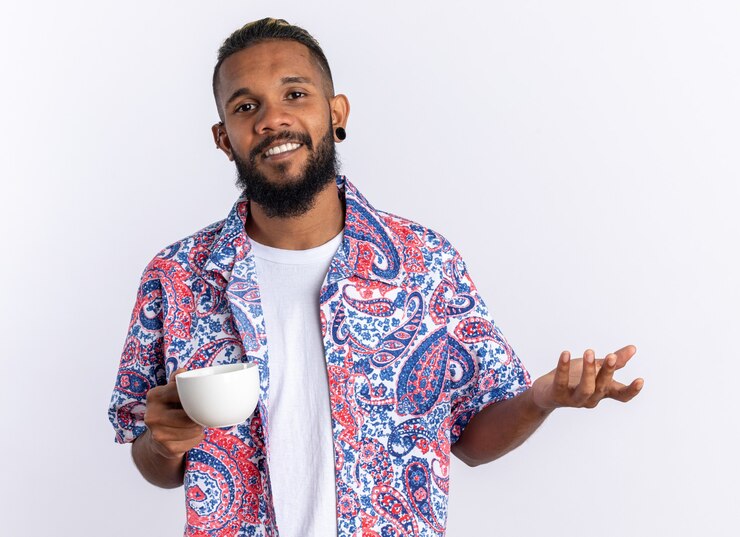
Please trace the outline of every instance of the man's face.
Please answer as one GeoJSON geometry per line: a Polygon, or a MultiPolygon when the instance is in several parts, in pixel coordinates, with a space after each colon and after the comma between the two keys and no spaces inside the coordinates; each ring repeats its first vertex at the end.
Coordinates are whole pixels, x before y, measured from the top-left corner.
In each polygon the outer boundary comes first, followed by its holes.
{"type": "Polygon", "coordinates": [[[296,216],[310,210],[314,196],[335,178],[336,166],[332,122],[336,121],[331,96],[326,94],[324,74],[305,46],[297,42],[280,40],[259,43],[229,57],[222,63],[219,74],[218,100],[223,113],[227,152],[236,164],[239,176],[237,185],[270,216],[285,217],[296,216]]]}

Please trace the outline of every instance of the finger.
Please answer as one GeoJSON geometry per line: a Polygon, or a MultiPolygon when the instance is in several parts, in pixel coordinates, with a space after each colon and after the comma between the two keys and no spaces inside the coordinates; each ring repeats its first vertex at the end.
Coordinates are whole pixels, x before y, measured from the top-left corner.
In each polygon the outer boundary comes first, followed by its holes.
{"type": "Polygon", "coordinates": [[[145,411],[144,420],[148,427],[162,427],[166,428],[173,427],[186,427],[190,426],[194,423],[182,408],[170,407],[161,405],[149,405],[145,411]]]}
{"type": "Polygon", "coordinates": [[[634,356],[637,350],[634,345],[628,345],[614,352],[617,357],[616,369],[619,369],[625,366],[630,359],[634,356]]]}
{"type": "Polygon", "coordinates": [[[181,405],[178,391],[174,382],[172,382],[151,395],[156,395],[156,401],[164,405],[177,408],[181,408],[181,405]]]}
{"type": "Polygon", "coordinates": [[[203,432],[204,427],[190,420],[187,415],[176,413],[166,413],[153,416],[145,415],[145,423],[153,436],[158,442],[177,441],[198,437],[203,432]]]}
{"type": "Polygon", "coordinates": [[[556,393],[567,393],[569,386],[570,364],[570,355],[569,351],[563,351],[559,358],[553,381],[553,385],[556,393]]]}
{"type": "Polygon", "coordinates": [[[200,427],[184,428],[177,428],[159,427],[159,428],[150,428],[152,438],[158,442],[162,443],[181,442],[201,438],[204,433],[204,428],[200,427]]]}
{"type": "Polygon", "coordinates": [[[188,370],[185,368],[179,368],[174,371],[173,371],[171,375],[170,374],[169,382],[172,382],[178,374],[179,374],[184,372],[188,370]]]}
{"type": "Polygon", "coordinates": [[[147,393],[147,405],[158,404],[170,407],[181,408],[180,400],[176,382],[173,381],[175,375],[186,370],[182,369],[174,372],[169,383],[167,384],[157,386],[151,389],[147,393]]]}
{"type": "Polygon", "coordinates": [[[605,397],[613,380],[613,375],[616,369],[618,359],[616,353],[611,353],[605,357],[597,374],[596,379],[596,383],[593,398],[598,398],[599,400],[605,397]]]}
{"type": "Polygon", "coordinates": [[[163,425],[174,428],[204,428],[192,420],[182,408],[173,408],[166,411],[163,415],[163,425]]]}
{"type": "Polygon", "coordinates": [[[584,352],[582,369],[580,381],[574,392],[574,402],[577,404],[583,404],[593,395],[595,388],[596,364],[594,351],[589,349],[584,352]]]}
{"type": "Polygon", "coordinates": [[[638,378],[628,385],[626,386],[618,383],[614,383],[613,389],[607,397],[623,402],[628,402],[638,394],[642,389],[644,385],[644,379],[638,378]]]}

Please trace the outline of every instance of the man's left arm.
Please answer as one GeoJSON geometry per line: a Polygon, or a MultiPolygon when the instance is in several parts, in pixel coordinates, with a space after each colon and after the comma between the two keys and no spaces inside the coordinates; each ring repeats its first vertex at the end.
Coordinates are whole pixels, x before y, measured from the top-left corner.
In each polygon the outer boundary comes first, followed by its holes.
{"type": "Polygon", "coordinates": [[[472,467],[492,461],[521,445],[541,424],[554,409],[564,407],[577,407],[594,408],[605,398],[626,402],[637,396],[645,382],[640,378],[633,380],[628,386],[613,380],[614,371],[623,368],[636,352],[636,347],[629,345],[597,361],[592,350],[586,350],[583,358],[571,360],[569,351],[562,352],[555,369],[535,381],[531,388],[512,398],[495,403],[478,412],[465,427],[460,438],[451,448],[452,453],[472,467]]]}

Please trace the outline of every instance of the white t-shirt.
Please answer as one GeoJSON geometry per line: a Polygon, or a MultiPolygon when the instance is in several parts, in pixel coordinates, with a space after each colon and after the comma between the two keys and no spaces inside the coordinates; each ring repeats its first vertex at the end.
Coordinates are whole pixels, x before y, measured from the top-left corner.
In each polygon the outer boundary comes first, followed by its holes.
{"type": "Polygon", "coordinates": [[[319,294],[331,261],[342,240],[341,234],[319,247],[306,250],[283,250],[252,242],[267,336],[270,383],[268,404],[269,428],[269,467],[276,521],[281,537],[316,536],[336,536],[336,509],[335,468],[327,371],[320,325],[319,294]]]}

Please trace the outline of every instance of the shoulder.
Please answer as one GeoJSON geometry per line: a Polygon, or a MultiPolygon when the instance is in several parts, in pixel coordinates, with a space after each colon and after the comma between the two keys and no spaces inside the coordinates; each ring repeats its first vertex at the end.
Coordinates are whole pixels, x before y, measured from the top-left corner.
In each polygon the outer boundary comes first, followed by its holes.
{"type": "Polygon", "coordinates": [[[176,267],[191,272],[200,270],[208,259],[217,240],[223,230],[226,220],[224,219],[213,223],[189,235],[166,246],[156,253],[147,266],[145,272],[161,270],[165,266],[172,268],[176,267]]]}
{"type": "Polygon", "coordinates": [[[403,259],[405,267],[412,272],[431,272],[444,271],[446,266],[461,259],[459,253],[447,238],[436,230],[414,221],[385,211],[376,211],[382,222],[387,229],[396,248],[403,259]]]}
{"type": "Polygon", "coordinates": [[[382,221],[396,239],[403,243],[407,243],[412,242],[432,251],[455,255],[457,252],[448,239],[436,230],[414,221],[388,212],[379,210],[377,212],[382,221]]]}

